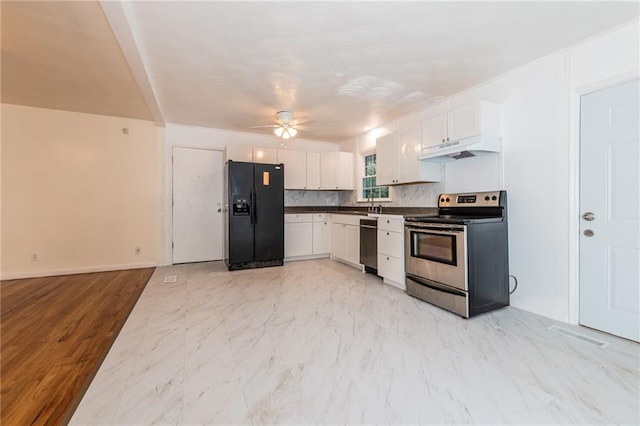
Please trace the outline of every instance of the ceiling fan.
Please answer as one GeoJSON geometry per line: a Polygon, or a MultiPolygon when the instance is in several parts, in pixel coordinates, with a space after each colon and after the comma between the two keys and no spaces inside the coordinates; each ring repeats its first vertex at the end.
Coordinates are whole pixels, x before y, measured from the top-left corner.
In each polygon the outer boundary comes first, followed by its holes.
{"type": "Polygon", "coordinates": [[[257,126],[253,126],[250,128],[273,128],[275,135],[284,139],[289,139],[296,136],[299,129],[303,129],[306,127],[300,125],[305,123],[311,120],[308,116],[300,119],[295,119],[292,111],[280,111],[276,113],[275,124],[257,126]]]}

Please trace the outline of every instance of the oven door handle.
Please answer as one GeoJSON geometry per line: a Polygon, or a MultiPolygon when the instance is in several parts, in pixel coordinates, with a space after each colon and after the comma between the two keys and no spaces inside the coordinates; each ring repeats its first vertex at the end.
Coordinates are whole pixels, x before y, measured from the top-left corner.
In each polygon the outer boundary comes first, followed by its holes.
{"type": "Polygon", "coordinates": [[[466,292],[426,279],[419,277],[409,273],[406,273],[406,277],[425,287],[459,296],[466,296],[466,292]]]}
{"type": "Polygon", "coordinates": [[[407,230],[408,230],[420,233],[426,233],[444,235],[450,235],[453,233],[464,233],[464,227],[446,228],[437,228],[421,227],[417,227],[406,225],[407,230]]]}

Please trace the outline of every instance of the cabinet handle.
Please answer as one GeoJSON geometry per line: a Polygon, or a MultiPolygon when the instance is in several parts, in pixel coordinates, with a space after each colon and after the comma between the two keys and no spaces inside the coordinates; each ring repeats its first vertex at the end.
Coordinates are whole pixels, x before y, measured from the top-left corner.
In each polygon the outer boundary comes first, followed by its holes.
{"type": "Polygon", "coordinates": [[[388,260],[389,260],[389,257],[385,258],[388,260]]]}
{"type": "Polygon", "coordinates": [[[445,139],[448,141],[451,139],[448,137],[445,139]]]}
{"type": "Polygon", "coordinates": [[[387,232],[386,235],[389,236],[389,232],[387,232]]]}
{"type": "Polygon", "coordinates": [[[443,144],[445,141],[444,137],[442,140],[443,144]]]}
{"type": "Polygon", "coordinates": [[[390,223],[390,221],[388,220],[385,222],[390,223]]]}

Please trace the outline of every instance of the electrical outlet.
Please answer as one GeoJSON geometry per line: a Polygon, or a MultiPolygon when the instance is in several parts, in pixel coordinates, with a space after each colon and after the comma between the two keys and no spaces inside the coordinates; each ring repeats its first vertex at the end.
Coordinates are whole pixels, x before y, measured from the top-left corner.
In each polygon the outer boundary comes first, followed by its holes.
{"type": "Polygon", "coordinates": [[[141,247],[136,247],[135,250],[135,255],[140,255],[142,251],[141,247]]]}
{"type": "Polygon", "coordinates": [[[39,257],[38,253],[32,253],[31,256],[31,261],[33,262],[37,262],[39,261],[39,257]]]}

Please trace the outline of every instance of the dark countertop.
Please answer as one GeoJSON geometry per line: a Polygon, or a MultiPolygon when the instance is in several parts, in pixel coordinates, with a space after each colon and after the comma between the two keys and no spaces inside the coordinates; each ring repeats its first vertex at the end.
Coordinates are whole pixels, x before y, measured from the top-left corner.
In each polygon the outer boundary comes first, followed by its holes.
{"type": "MultiPolygon", "coordinates": [[[[369,213],[367,207],[339,206],[285,206],[285,213],[322,213],[345,214],[355,214],[366,215],[369,213]]],[[[382,212],[377,214],[384,214],[410,216],[437,215],[439,209],[435,207],[383,207],[382,212]]]]}

